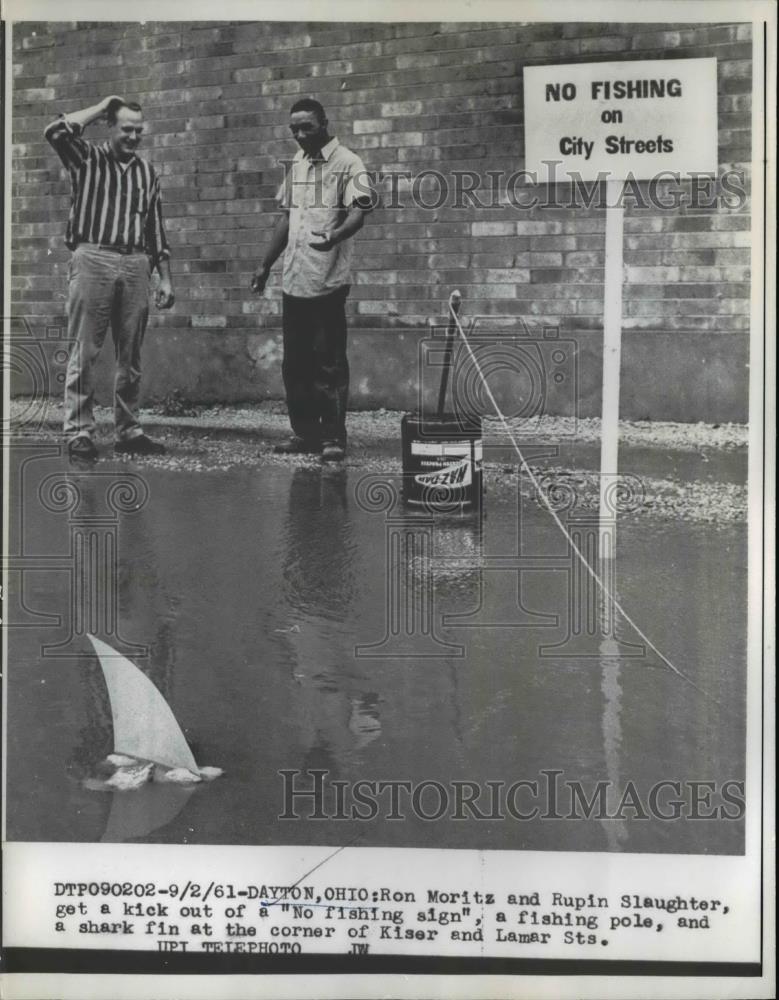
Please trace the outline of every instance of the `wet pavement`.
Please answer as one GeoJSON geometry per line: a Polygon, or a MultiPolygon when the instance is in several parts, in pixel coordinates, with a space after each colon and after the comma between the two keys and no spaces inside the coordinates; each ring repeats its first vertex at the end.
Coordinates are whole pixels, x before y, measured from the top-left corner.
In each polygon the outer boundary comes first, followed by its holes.
{"type": "MultiPolygon", "coordinates": [[[[237,447],[230,463],[209,462],[209,443],[194,435],[167,461],[104,461],[92,469],[72,470],[50,441],[21,441],[12,454],[11,545],[7,758],[8,839],[263,844],[344,844],[505,849],[742,853],[744,824],[734,821],[671,821],[654,818],[558,818],[452,819],[452,782],[475,782],[482,792],[478,811],[490,814],[489,782],[580,782],[589,799],[600,781],[611,782],[610,814],[629,782],[645,797],[657,781],[743,780],[745,764],[746,525],[740,516],[716,524],[627,513],[619,519],[614,587],[624,607],[680,673],[670,670],[623,621],[604,633],[596,620],[597,596],[551,518],[515,473],[490,476],[483,516],[414,517],[396,501],[398,466],[376,454],[334,469],[309,460],[252,460],[248,443],[237,447]],[[102,677],[85,632],[93,631],[137,664],[160,689],[183,728],[198,763],[225,768],[224,778],[196,788],[151,784],[136,792],[95,792],[83,785],[113,748],[110,710],[102,677]],[[374,819],[337,818],[336,781],[441,782],[450,798],[445,817],[420,819],[402,792],[393,820],[387,793],[374,819]],[[293,770],[296,788],[311,788],[311,770],[324,771],[323,818],[310,818],[312,799],[294,800],[300,819],[280,819],[293,770]]],[[[586,507],[560,514],[583,548],[591,545],[595,522],[586,507]]],[[[522,794],[513,803],[523,814],[550,801],[522,794]]],[[[442,801],[432,786],[418,802],[429,816],[442,801]]],[[[741,455],[732,459],[720,481],[739,484],[741,455]]],[[[570,812],[564,786],[555,814],[570,812]]],[[[350,818],[353,801],[348,795],[340,809],[350,818]]]]}

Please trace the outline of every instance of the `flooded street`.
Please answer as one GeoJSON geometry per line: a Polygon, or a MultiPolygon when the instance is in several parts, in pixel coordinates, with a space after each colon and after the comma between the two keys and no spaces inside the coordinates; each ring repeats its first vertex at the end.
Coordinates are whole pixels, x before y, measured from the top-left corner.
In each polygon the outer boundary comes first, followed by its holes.
{"type": "MultiPolygon", "coordinates": [[[[591,615],[597,600],[547,510],[520,499],[510,484],[490,486],[485,516],[419,518],[392,501],[398,478],[354,467],[324,469],[314,462],[194,471],[104,460],[93,470],[71,472],[53,444],[15,448],[11,482],[33,502],[11,505],[11,552],[25,555],[25,573],[10,573],[9,642],[7,815],[10,840],[339,845],[392,846],[740,854],[744,824],[733,821],[672,822],[646,817],[565,819],[571,803],[562,783],[580,782],[590,798],[598,782],[609,782],[617,801],[629,781],[644,795],[659,781],[743,780],[745,747],[746,525],[738,522],[716,526],[625,515],[619,522],[615,586],[622,605],[677,669],[670,670],[623,621],[604,639],[591,615]],[[225,769],[223,779],[196,787],[150,784],[135,792],[92,792],[83,783],[113,748],[111,715],[103,679],[85,634],[91,630],[137,664],[167,699],[199,763],[225,769]],[[479,810],[489,815],[488,783],[560,782],[559,818],[450,819],[423,819],[400,797],[401,820],[391,818],[387,794],[375,819],[353,819],[349,797],[339,810],[334,782],[475,782],[483,791],[479,810]],[[299,796],[291,802],[300,819],[284,819],[285,791],[311,789],[314,770],[324,772],[323,818],[311,818],[312,797],[299,796]]],[[[584,546],[594,527],[587,520],[570,526],[584,546]]],[[[432,815],[440,799],[432,786],[421,801],[432,815]]],[[[519,793],[516,809],[530,813],[532,797],[519,793]]]]}

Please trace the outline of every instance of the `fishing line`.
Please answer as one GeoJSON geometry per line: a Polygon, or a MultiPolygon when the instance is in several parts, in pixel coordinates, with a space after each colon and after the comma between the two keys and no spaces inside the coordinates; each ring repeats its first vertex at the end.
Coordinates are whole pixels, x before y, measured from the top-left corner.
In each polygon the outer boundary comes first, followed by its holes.
{"type": "Polygon", "coordinates": [[[449,311],[483,384],[491,403],[507,434],[520,460],[522,470],[528,475],[534,487],[557,526],[565,537],[587,572],[597,584],[609,602],[612,608],[616,609],[641,638],[671,670],[677,676],[705,697],[720,705],[720,702],[688,677],[669,660],[637,624],[624,609],[595,570],[590,565],[587,559],[576,544],[552,506],[520,449],[510,425],[500,408],[487,382],[477,358],[460,323],[458,315],[449,299],[449,311]]]}
{"type": "Polygon", "coordinates": [[[299,886],[301,882],[340,853],[355,844],[363,835],[363,831],[358,831],[359,832],[345,844],[341,845],[330,853],[313,867],[302,875],[290,886],[286,887],[282,895],[271,900],[262,900],[261,905],[265,907],[269,907],[283,902],[289,895],[292,890],[299,886]]]}

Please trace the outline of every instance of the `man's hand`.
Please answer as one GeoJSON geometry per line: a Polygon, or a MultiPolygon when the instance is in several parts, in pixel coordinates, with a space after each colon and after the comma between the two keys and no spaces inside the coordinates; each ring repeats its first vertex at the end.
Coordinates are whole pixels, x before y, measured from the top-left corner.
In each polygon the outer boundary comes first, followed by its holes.
{"type": "Polygon", "coordinates": [[[91,107],[78,111],[70,112],[65,115],[66,120],[73,125],[76,125],[82,129],[99,120],[107,121],[108,110],[112,102],[118,101],[124,104],[124,98],[117,95],[110,95],[91,107]]]}
{"type": "Polygon", "coordinates": [[[322,242],[309,242],[309,246],[313,249],[321,252],[325,252],[330,250],[338,244],[338,240],[331,231],[312,231],[312,235],[320,238],[322,242]]]}
{"type": "Polygon", "coordinates": [[[251,282],[251,288],[256,294],[260,295],[263,293],[270,275],[270,269],[264,265],[260,265],[254,275],[251,282]]]}
{"type": "Polygon", "coordinates": [[[175,297],[170,279],[164,278],[160,280],[155,297],[155,303],[158,309],[169,309],[174,305],[175,297]]]}
{"type": "Polygon", "coordinates": [[[124,103],[124,98],[118,95],[110,95],[102,100],[100,104],[102,111],[102,115],[106,117],[109,108],[112,102],[117,101],[124,103]]]}

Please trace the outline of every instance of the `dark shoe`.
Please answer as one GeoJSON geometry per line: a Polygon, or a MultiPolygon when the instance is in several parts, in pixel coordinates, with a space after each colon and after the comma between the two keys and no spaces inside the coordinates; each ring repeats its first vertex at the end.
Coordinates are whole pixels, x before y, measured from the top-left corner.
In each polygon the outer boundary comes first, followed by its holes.
{"type": "Polygon", "coordinates": [[[151,439],[144,434],[115,442],[114,451],[117,454],[148,455],[161,455],[166,453],[166,449],[164,445],[151,439]]]}
{"type": "Polygon", "coordinates": [[[328,442],[323,445],[322,452],[322,461],[327,462],[339,462],[345,460],[345,448],[337,442],[328,442]]]}
{"type": "Polygon", "coordinates": [[[273,446],[273,453],[285,455],[304,454],[316,454],[322,451],[322,447],[320,443],[315,441],[306,440],[294,435],[289,441],[273,446]]]}
{"type": "Polygon", "coordinates": [[[92,463],[96,462],[98,458],[98,452],[94,443],[90,437],[82,435],[71,440],[68,444],[68,452],[70,460],[92,463]]]}

